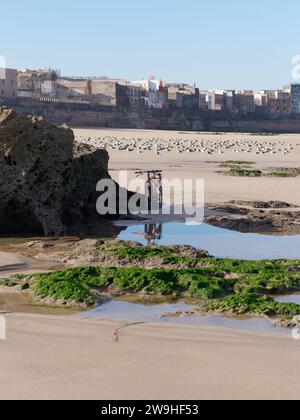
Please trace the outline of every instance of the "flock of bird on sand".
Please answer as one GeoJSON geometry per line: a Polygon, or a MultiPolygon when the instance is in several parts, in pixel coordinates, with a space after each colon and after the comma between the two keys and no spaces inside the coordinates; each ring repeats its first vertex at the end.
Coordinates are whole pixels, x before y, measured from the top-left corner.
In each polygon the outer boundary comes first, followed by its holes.
{"type": "Polygon", "coordinates": [[[288,155],[294,149],[292,145],[282,141],[265,141],[251,140],[246,138],[242,139],[237,139],[229,138],[219,139],[211,138],[207,139],[201,138],[194,139],[188,138],[175,138],[147,137],[133,137],[123,138],[112,136],[96,137],[78,136],[77,140],[83,143],[87,143],[102,149],[121,151],[140,154],[149,152],[153,152],[158,156],[165,152],[177,151],[178,154],[187,153],[198,153],[206,155],[225,154],[226,152],[254,154],[256,155],[275,154],[288,155]]]}

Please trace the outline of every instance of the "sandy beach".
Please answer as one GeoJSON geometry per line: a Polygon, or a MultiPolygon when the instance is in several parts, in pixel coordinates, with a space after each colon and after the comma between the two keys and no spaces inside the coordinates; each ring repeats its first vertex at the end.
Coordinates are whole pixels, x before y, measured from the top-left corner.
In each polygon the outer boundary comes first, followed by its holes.
{"type": "MultiPolygon", "coordinates": [[[[120,342],[112,342],[113,331],[125,324],[120,322],[52,315],[41,313],[15,313],[10,301],[5,301],[0,310],[13,310],[6,315],[7,325],[7,340],[0,342],[0,399],[156,399],[164,400],[173,399],[298,399],[300,391],[299,367],[299,341],[294,341],[289,334],[253,332],[220,328],[153,324],[141,324],[120,330],[120,342]]],[[[118,182],[118,170],[128,170],[129,180],[135,178],[136,169],[161,169],[167,179],[201,178],[205,179],[205,200],[209,203],[222,203],[231,200],[282,200],[300,206],[300,177],[290,178],[249,178],[231,177],[224,173],[218,173],[220,164],[228,160],[245,160],[253,162],[253,168],[264,169],[278,167],[298,168],[300,160],[300,136],[294,135],[270,136],[270,141],[279,140],[293,145],[293,151],[287,155],[253,155],[229,152],[221,156],[209,156],[190,153],[177,154],[175,150],[157,155],[151,151],[140,154],[110,149],[110,173],[118,182]]],[[[123,137],[159,136],[165,138],[204,137],[213,141],[223,136],[210,134],[191,133],[158,132],[123,130],[75,129],[76,136],[118,136],[121,142],[123,137]]],[[[9,273],[19,270],[51,269],[51,264],[46,258],[40,267],[31,259],[2,248],[4,252],[0,252],[0,272],[9,273]]],[[[226,134],[225,136],[262,141],[262,137],[239,134],[226,134]]]]}
{"type": "Polygon", "coordinates": [[[19,254],[15,253],[4,252],[0,252],[0,272],[3,272],[16,269],[25,269],[29,267],[31,263],[31,260],[19,254]]]}
{"type": "MultiPolygon", "coordinates": [[[[2,276],[13,274],[27,273],[27,274],[56,269],[58,269],[61,267],[58,261],[53,261],[45,255],[44,257],[37,259],[33,257],[32,258],[25,255],[23,255],[27,253],[25,249],[24,254],[13,250],[14,246],[13,244],[10,252],[6,252],[7,245],[1,244],[0,259],[0,272],[2,276]]],[[[23,252],[23,250],[20,249],[20,252],[23,252]]]]}
{"type": "MultiPolygon", "coordinates": [[[[300,197],[298,193],[300,186],[300,177],[294,178],[273,178],[269,177],[253,178],[232,177],[225,174],[218,173],[219,169],[216,162],[220,164],[228,160],[241,160],[254,162],[253,169],[264,169],[278,167],[298,168],[300,160],[300,135],[286,135],[264,136],[239,133],[214,134],[206,133],[185,133],[165,131],[104,129],[84,129],[74,129],[75,136],[100,137],[110,136],[117,137],[122,143],[122,139],[138,138],[149,138],[153,137],[165,139],[203,139],[213,142],[228,140],[247,142],[282,142],[287,146],[291,144],[294,150],[289,154],[267,154],[257,155],[252,153],[228,151],[222,155],[217,154],[211,155],[204,155],[200,153],[185,153],[179,154],[174,150],[156,155],[153,151],[140,154],[133,152],[114,150],[108,150],[110,157],[109,165],[112,177],[118,181],[118,172],[127,169],[129,180],[135,178],[134,170],[141,169],[145,170],[152,169],[158,169],[163,170],[164,178],[171,180],[175,178],[182,179],[186,178],[194,180],[198,178],[205,179],[205,201],[209,203],[221,203],[232,200],[279,200],[288,202],[300,206],[300,197]]],[[[93,143],[97,146],[97,141],[93,143]]]]}
{"type": "Polygon", "coordinates": [[[104,321],[57,317],[13,314],[7,316],[8,340],[0,343],[0,399],[188,399],[298,399],[300,390],[299,367],[299,342],[294,341],[289,337],[219,329],[153,325],[149,324],[130,327],[121,331],[119,343],[112,342],[112,331],[123,324],[104,321]]]}

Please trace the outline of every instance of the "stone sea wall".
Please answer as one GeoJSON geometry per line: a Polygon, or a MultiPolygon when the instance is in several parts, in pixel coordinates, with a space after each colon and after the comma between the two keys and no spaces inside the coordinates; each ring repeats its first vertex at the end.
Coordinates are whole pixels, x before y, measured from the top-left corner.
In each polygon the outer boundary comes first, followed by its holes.
{"type": "Polygon", "coordinates": [[[119,128],[155,129],[185,131],[237,132],[244,132],[259,133],[263,132],[282,133],[300,133],[300,119],[288,118],[273,119],[265,116],[240,116],[231,117],[217,113],[212,113],[200,114],[199,111],[185,110],[170,110],[166,111],[156,110],[138,110],[120,109],[113,107],[83,104],[68,104],[60,103],[42,102],[18,98],[9,100],[0,99],[0,105],[12,107],[17,111],[19,115],[42,115],[54,124],[61,124],[65,123],[72,127],[96,127],[119,128]]]}

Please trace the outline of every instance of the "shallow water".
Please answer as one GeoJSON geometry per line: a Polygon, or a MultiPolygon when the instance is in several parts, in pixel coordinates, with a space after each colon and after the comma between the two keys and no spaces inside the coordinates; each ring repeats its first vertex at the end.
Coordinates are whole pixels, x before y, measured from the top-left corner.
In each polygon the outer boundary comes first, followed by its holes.
{"type": "Polygon", "coordinates": [[[193,309],[193,307],[184,303],[167,304],[151,305],[146,305],[116,300],[112,300],[97,307],[81,315],[88,317],[99,317],[107,319],[118,320],[139,321],[143,322],[150,321],[154,321],[160,318],[158,317],[166,312],[187,311],[193,309]]]}
{"type": "Polygon", "coordinates": [[[299,305],[300,305],[300,293],[296,293],[294,294],[277,297],[275,300],[278,302],[283,303],[295,303],[299,305]]]}
{"type": "Polygon", "coordinates": [[[118,301],[114,300],[104,304],[90,311],[76,315],[85,318],[95,318],[121,321],[144,322],[157,322],[165,324],[172,324],[198,326],[210,326],[224,328],[237,329],[266,332],[281,332],[286,334],[290,334],[289,329],[275,328],[269,320],[257,318],[233,318],[221,316],[178,317],[174,317],[160,318],[160,315],[179,311],[189,311],[195,308],[191,305],[181,302],[173,304],[149,305],[138,304],[124,301],[118,301]]]}
{"type": "MultiPolygon", "coordinates": [[[[200,249],[208,250],[211,255],[220,258],[232,258],[250,260],[277,259],[300,259],[300,235],[291,236],[265,235],[250,233],[242,233],[225,229],[219,228],[205,224],[189,225],[183,222],[165,223],[162,227],[161,239],[155,241],[157,245],[190,245],[200,249]]],[[[145,225],[130,226],[119,235],[119,239],[137,241],[147,245],[148,242],[144,235],[145,225]]]]}

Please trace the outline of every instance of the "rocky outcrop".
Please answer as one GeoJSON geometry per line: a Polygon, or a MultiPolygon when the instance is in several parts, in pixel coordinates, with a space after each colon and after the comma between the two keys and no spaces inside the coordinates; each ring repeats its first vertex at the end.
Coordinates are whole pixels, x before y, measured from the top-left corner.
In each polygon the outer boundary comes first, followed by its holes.
{"type": "Polygon", "coordinates": [[[12,109],[0,108],[0,234],[22,234],[56,236],[67,234],[75,226],[79,226],[96,216],[96,184],[100,179],[109,177],[108,170],[108,153],[104,150],[99,150],[87,145],[75,143],[73,131],[66,127],[55,127],[42,118],[18,116],[12,109]]]}
{"type": "Polygon", "coordinates": [[[247,233],[255,233],[268,234],[272,233],[285,234],[300,234],[300,214],[299,207],[289,203],[278,201],[270,201],[266,202],[256,201],[252,202],[244,201],[233,201],[222,205],[214,204],[207,204],[205,222],[211,225],[222,228],[247,233]]]}

